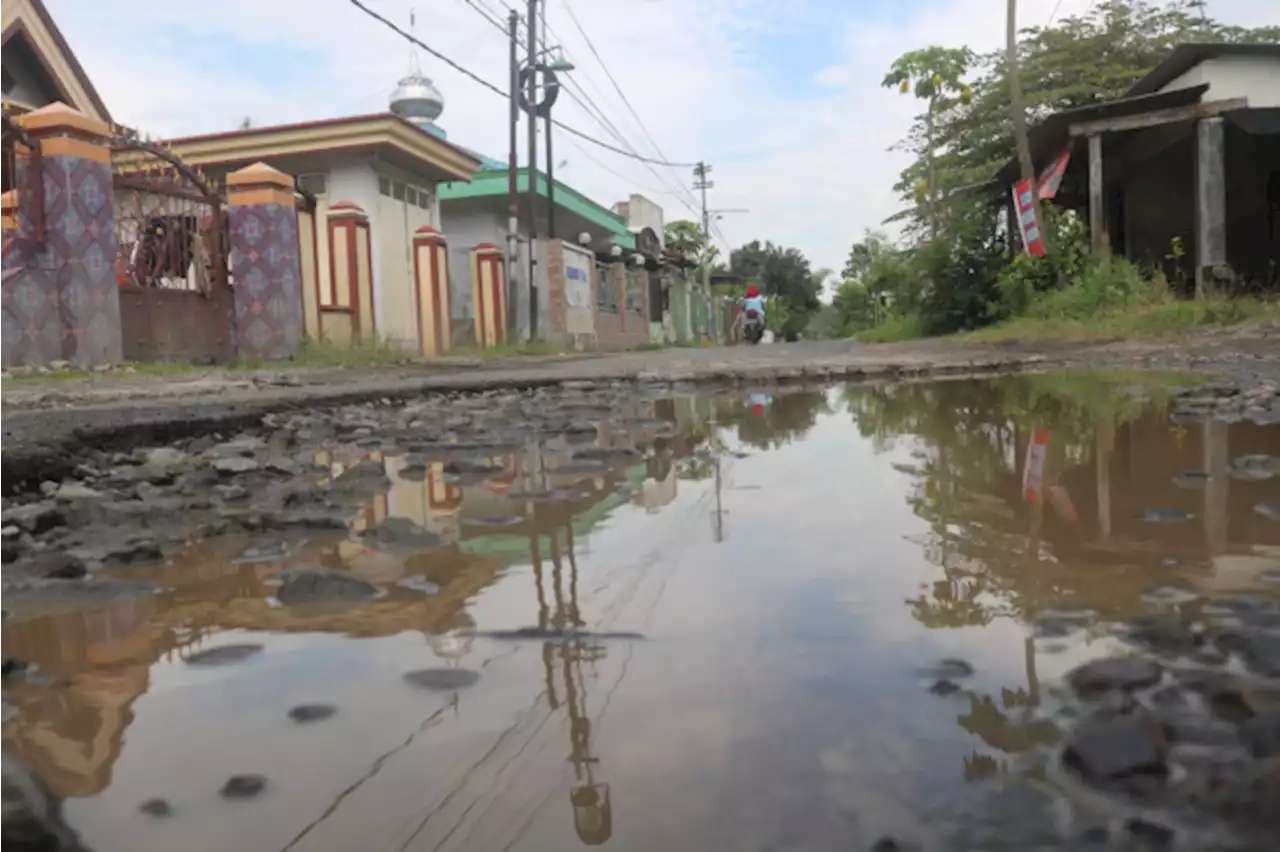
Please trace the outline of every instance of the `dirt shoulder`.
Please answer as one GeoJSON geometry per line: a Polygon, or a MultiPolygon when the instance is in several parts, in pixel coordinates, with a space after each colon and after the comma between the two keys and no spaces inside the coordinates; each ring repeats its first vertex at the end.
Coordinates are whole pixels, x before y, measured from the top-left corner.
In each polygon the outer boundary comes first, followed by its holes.
{"type": "Polygon", "coordinates": [[[772,346],[658,350],[590,356],[527,357],[435,366],[332,370],[279,369],[251,373],[215,370],[167,375],[108,374],[90,379],[17,383],[3,390],[3,475],[5,492],[14,493],[29,477],[65,475],[74,469],[79,447],[129,446],[143,441],[164,440],[203,431],[235,428],[274,411],[446,392],[620,381],[682,385],[733,385],[817,381],[872,381],[1000,373],[1059,368],[1148,368],[1223,373],[1245,382],[1280,379],[1280,330],[1268,326],[1157,342],[981,344],[939,340],[877,345],[838,341],[808,342],[772,346]]]}

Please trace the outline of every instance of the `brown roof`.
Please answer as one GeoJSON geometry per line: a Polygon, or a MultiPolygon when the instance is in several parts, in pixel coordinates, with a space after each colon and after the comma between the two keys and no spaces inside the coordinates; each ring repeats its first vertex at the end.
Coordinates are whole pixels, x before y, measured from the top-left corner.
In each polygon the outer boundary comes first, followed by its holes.
{"type": "MultiPolygon", "coordinates": [[[[104,121],[111,121],[110,113],[83,67],[41,0],[28,0],[29,6],[49,33],[79,83],[83,88],[104,121]]],[[[3,43],[7,43],[11,36],[24,28],[20,18],[4,30],[2,38],[3,43]]],[[[56,78],[53,82],[57,85],[56,78]]]]}

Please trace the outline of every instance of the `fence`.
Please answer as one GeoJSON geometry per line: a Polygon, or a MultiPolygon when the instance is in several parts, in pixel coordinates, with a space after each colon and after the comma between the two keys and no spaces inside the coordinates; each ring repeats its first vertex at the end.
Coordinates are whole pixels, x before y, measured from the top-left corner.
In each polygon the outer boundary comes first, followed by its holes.
{"type": "Polygon", "coordinates": [[[130,170],[117,167],[112,176],[117,252],[115,272],[119,287],[123,358],[133,361],[162,361],[177,360],[207,363],[226,361],[235,355],[234,322],[234,297],[228,274],[228,224],[221,193],[200,175],[161,146],[142,141],[132,134],[114,138],[113,147],[118,150],[138,150],[150,155],[145,167],[130,170]]]}

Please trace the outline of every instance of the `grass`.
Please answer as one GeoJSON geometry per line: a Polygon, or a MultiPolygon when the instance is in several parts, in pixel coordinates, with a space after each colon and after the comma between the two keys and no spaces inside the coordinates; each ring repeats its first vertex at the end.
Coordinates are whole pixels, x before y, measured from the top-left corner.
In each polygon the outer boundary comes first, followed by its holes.
{"type": "Polygon", "coordinates": [[[884,343],[919,339],[925,336],[923,330],[922,321],[918,316],[910,315],[908,316],[891,316],[881,325],[859,332],[854,336],[856,340],[868,343],[884,343]]]}
{"type": "Polygon", "coordinates": [[[1177,300],[1109,309],[1088,317],[1081,317],[1064,314],[1019,317],[976,331],[957,336],[962,339],[977,342],[1006,342],[1046,340],[1082,341],[1120,339],[1148,339],[1175,336],[1189,332],[1254,323],[1280,322],[1280,302],[1247,297],[1239,298],[1209,297],[1196,301],[1177,300]]]}

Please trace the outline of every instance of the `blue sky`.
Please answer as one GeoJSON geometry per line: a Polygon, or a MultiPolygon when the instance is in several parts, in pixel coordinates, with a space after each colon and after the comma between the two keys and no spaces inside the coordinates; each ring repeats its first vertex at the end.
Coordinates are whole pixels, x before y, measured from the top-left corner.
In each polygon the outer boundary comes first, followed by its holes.
{"type": "MultiPolygon", "coordinates": [[[[571,8],[666,157],[682,163],[706,159],[714,167],[711,207],[750,209],[721,220],[719,236],[731,246],[759,237],[799,247],[820,267],[841,268],[850,243],[900,208],[891,188],[906,159],[886,149],[906,132],[915,105],[878,85],[889,64],[903,52],[933,43],[987,50],[999,47],[1004,33],[1004,0],[801,0],[783,4],[766,0],[546,0],[553,36],[578,66],[573,76],[628,142],[649,157],[657,153],[620,99],[565,9],[571,8]]],[[[384,110],[387,96],[408,65],[407,45],[342,0],[45,0],[48,7],[118,120],[158,136],[232,129],[246,116],[262,125],[384,110]]],[[[556,138],[557,176],[606,206],[638,190],[663,205],[668,221],[692,216],[688,168],[655,169],[560,134],[556,138]]],[[[482,76],[499,84],[506,78],[506,38],[462,0],[366,0],[371,8],[403,24],[416,4],[419,37],[482,76]]],[[[446,96],[442,123],[452,140],[500,158],[505,156],[506,102],[428,56],[421,65],[446,96]]],[[[1210,13],[1223,20],[1241,24],[1280,23],[1280,4],[1263,0],[1209,0],[1210,13]]],[[[1056,5],[1059,16],[1083,12],[1090,0],[1021,0],[1021,23],[1043,25],[1056,5]]],[[[598,138],[618,144],[588,111],[562,97],[556,117],[598,138]]],[[[474,0],[501,18],[507,0],[474,0]]]]}

